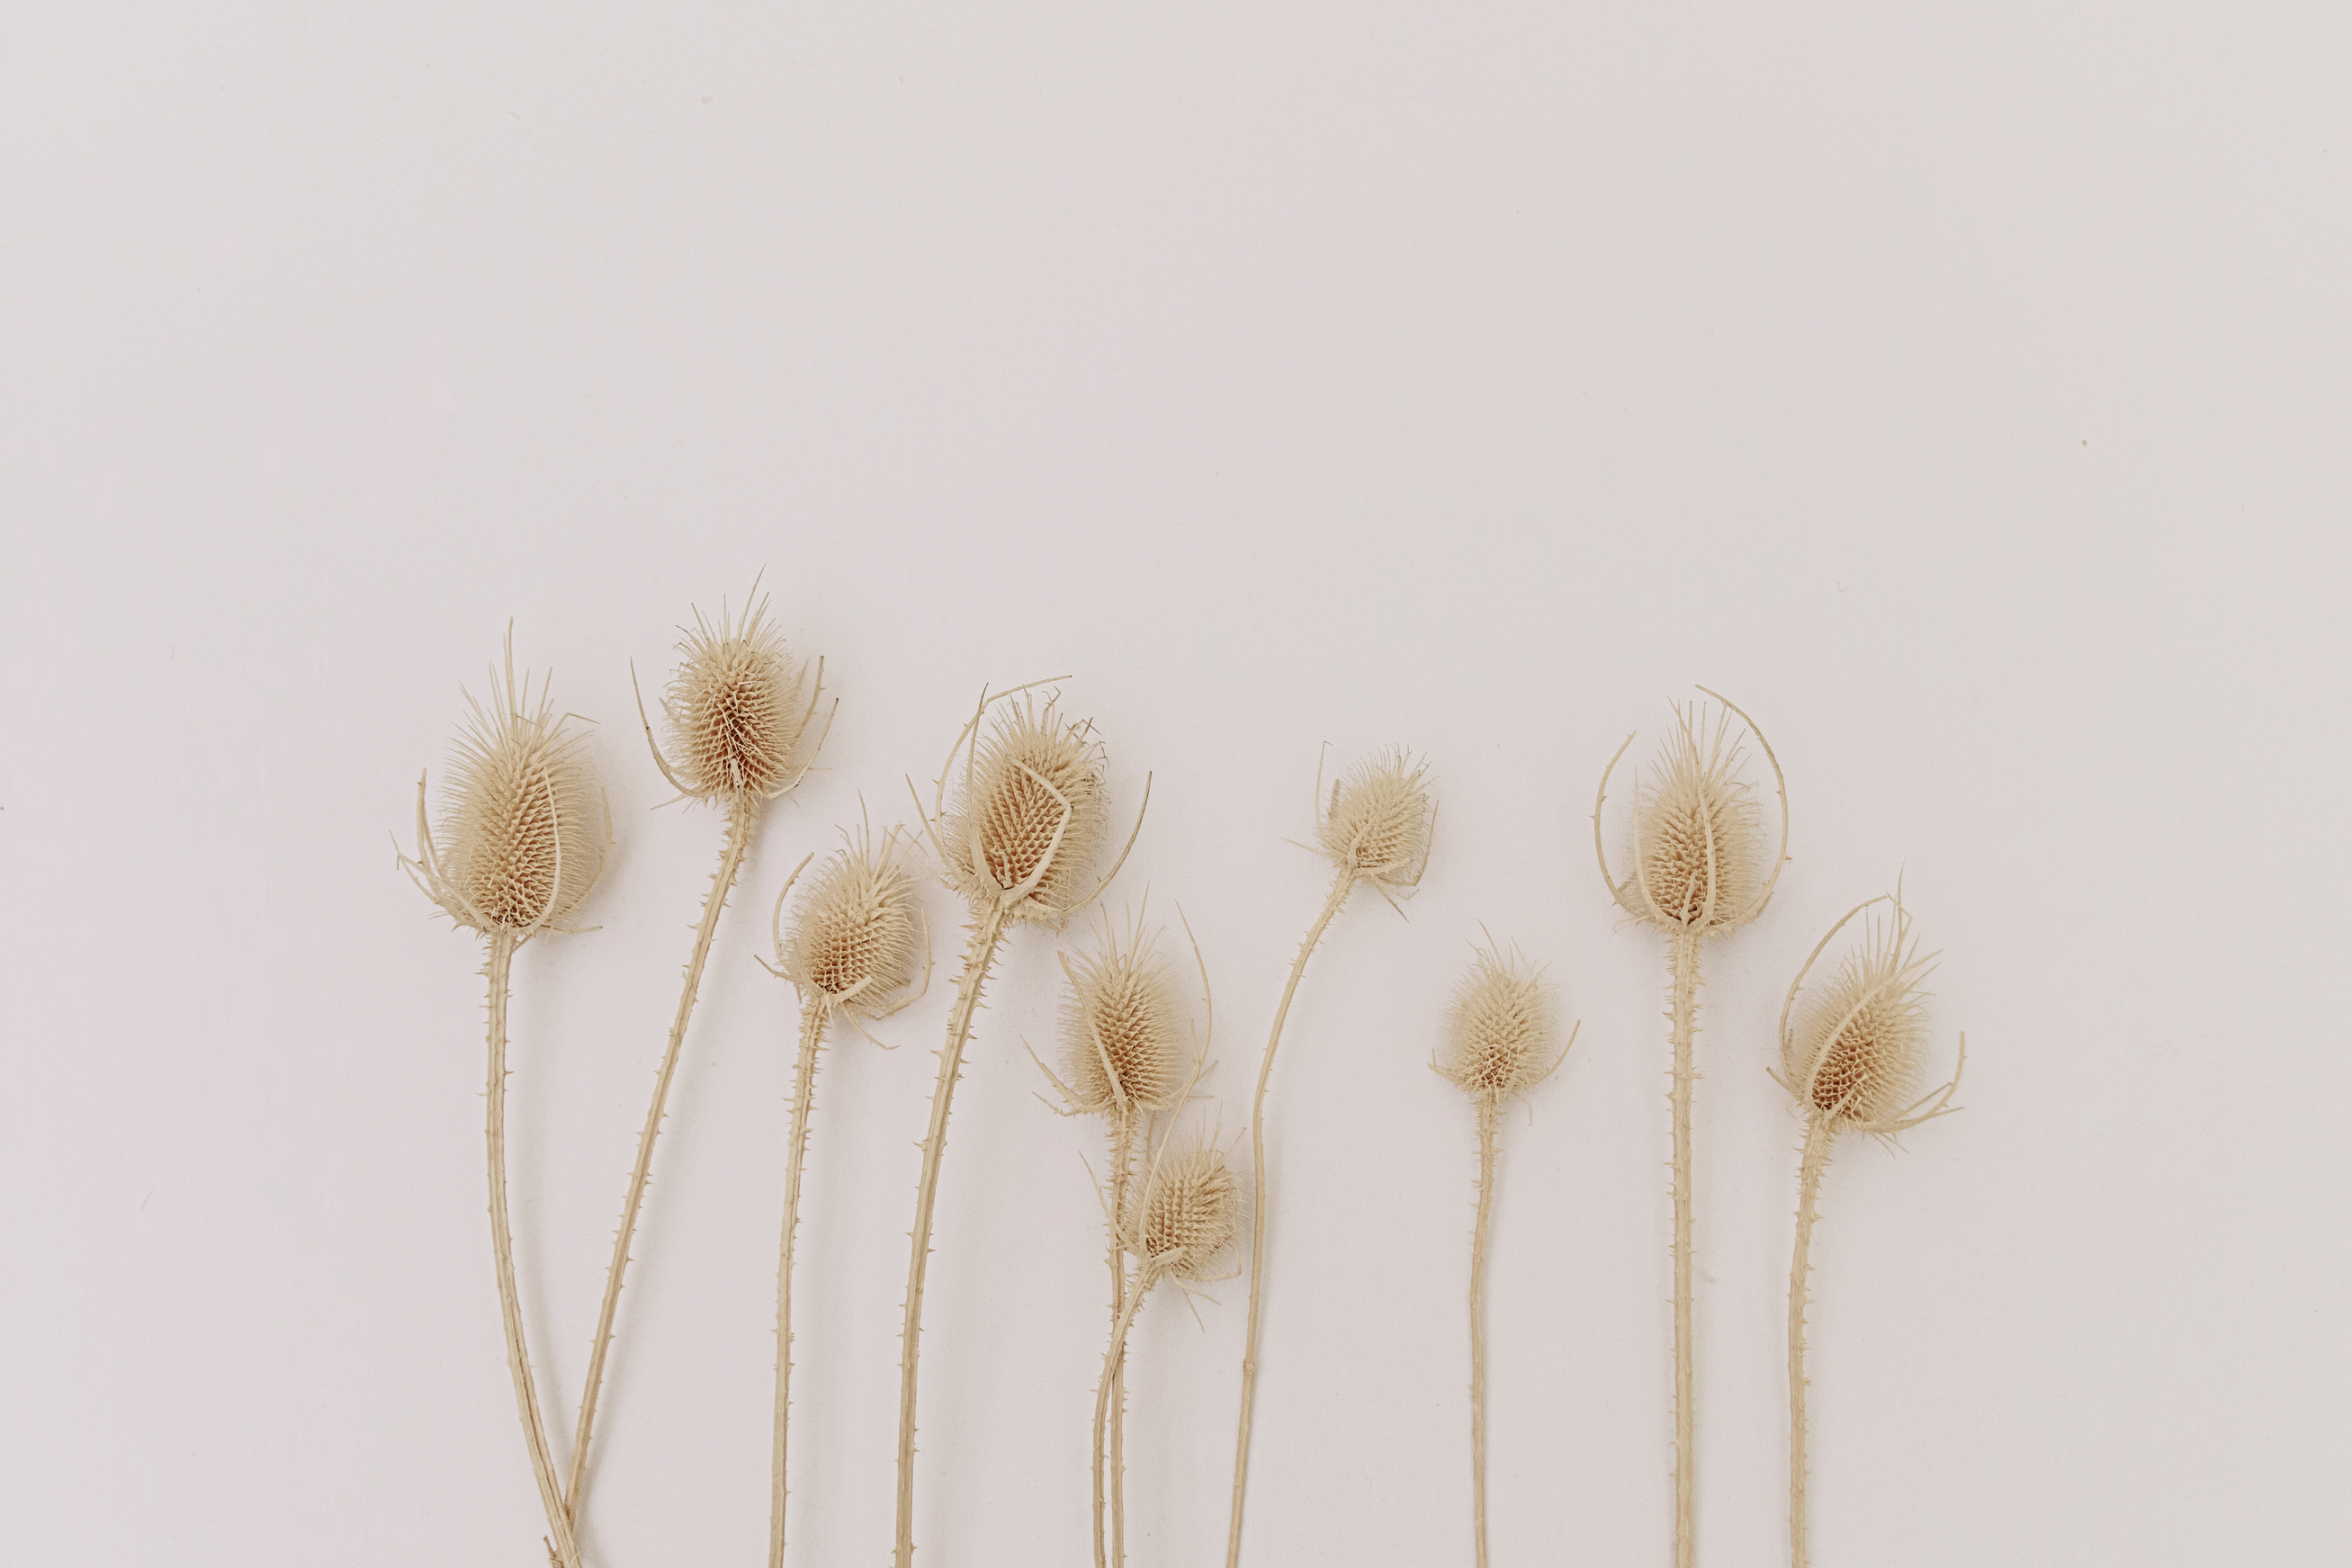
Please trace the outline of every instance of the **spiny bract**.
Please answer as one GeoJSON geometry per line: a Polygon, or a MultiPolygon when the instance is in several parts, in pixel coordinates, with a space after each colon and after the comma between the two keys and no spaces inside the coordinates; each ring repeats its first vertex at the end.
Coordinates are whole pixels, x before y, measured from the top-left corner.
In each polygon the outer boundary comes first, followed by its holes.
{"type": "Polygon", "coordinates": [[[1411,883],[1417,879],[1428,848],[1431,808],[1425,779],[1426,767],[1399,747],[1366,758],[1333,786],[1330,800],[1318,829],[1324,852],[1339,865],[1361,876],[1392,885],[1411,883]]]}
{"type": "Polygon", "coordinates": [[[789,657],[780,632],[766,621],[766,601],[761,600],[738,623],[723,612],[715,627],[699,614],[677,648],[683,657],[665,693],[664,706],[675,757],[669,765],[681,788],[695,798],[772,798],[795,781],[802,765],[797,754],[810,715],[803,700],[805,666],[789,657]]]}
{"type": "Polygon", "coordinates": [[[1152,1172],[1139,1201],[1131,1244],[1153,1270],[1181,1281],[1204,1281],[1236,1235],[1239,1203],[1237,1186],[1221,1151],[1203,1144],[1164,1158],[1152,1172]]]}
{"type": "Polygon", "coordinates": [[[899,858],[897,835],[887,835],[878,848],[863,833],[835,854],[823,867],[799,903],[780,950],[783,976],[830,1008],[850,1007],[865,1012],[910,981],[915,956],[918,924],[915,880],[899,858]]]}
{"type": "Polygon", "coordinates": [[[1680,708],[1677,727],[1653,775],[1641,781],[1636,797],[1635,872],[1618,891],[1625,904],[1638,915],[1667,927],[1693,931],[1723,929],[1751,917],[1759,884],[1762,838],[1759,816],[1747,780],[1737,774],[1741,754],[1726,716],[1711,728],[1692,708],[1680,708]]]}
{"type": "Polygon", "coordinates": [[[1440,1073],[1475,1097],[1495,1102],[1520,1092],[1542,1079],[1557,1063],[1557,1007],[1552,992],[1515,952],[1507,960],[1491,949],[1477,949],[1473,965],[1457,989],[1451,1011],[1449,1033],[1438,1067],[1440,1073]]]}
{"type": "Polygon", "coordinates": [[[1926,1046],[1926,993],[1918,986],[1931,969],[1933,959],[1917,957],[1910,918],[1898,903],[1888,918],[1872,921],[1862,944],[1848,953],[1833,978],[1810,997],[1784,1044],[1783,1078],[1809,1114],[1821,1114],[1836,1130],[1873,1131],[1900,1120],[1913,1104],[1926,1046]]]}
{"type": "Polygon", "coordinates": [[[1173,974],[1150,935],[1131,926],[1123,939],[1106,926],[1097,951],[1066,960],[1071,986],[1060,1018],[1072,1108],[1095,1114],[1113,1111],[1122,1103],[1132,1112],[1156,1112],[1173,1104],[1182,1092],[1185,1078],[1184,1020],[1173,974]]]}
{"type": "Polygon", "coordinates": [[[1025,701],[999,710],[984,740],[977,741],[942,830],[946,871],[951,883],[970,900],[1006,904],[1009,917],[1057,928],[1091,891],[1083,885],[1103,834],[1106,817],[1101,749],[1086,721],[1063,723],[1050,701],[1040,709],[1025,701]]]}

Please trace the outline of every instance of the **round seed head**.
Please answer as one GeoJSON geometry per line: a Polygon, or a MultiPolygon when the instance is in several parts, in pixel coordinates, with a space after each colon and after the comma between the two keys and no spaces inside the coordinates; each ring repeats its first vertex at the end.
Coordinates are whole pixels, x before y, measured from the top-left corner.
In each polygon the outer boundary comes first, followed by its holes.
{"type": "Polygon", "coordinates": [[[1085,883],[1103,833],[1107,805],[1102,788],[1104,758],[1087,721],[1064,722],[1050,701],[1041,708],[1025,702],[999,708],[985,737],[975,742],[942,832],[949,880],[969,899],[1005,904],[1011,918],[1059,928],[1071,908],[1092,894],[1085,883]]]}
{"type": "Polygon", "coordinates": [[[1492,1103],[1523,1092],[1549,1073],[1561,1059],[1557,1044],[1558,1013],[1555,996],[1515,951],[1507,960],[1491,949],[1476,949],[1473,965],[1457,988],[1451,1009],[1448,1036],[1436,1070],[1474,1097],[1492,1103]]]}
{"type": "Polygon", "coordinates": [[[679,787],[695,798],[771,799],[791,786],[803,767],[797,754],[808,722],[804,666],[788,656],[781,633],[767,622],[765,600],[753,605],[739,623],[724,612],[714,626],[698,613],[677,648],[683,658],[665,692],[664,706],[671,740],[669,768],[679,787]]]}
{"type": "Polygon", "coordinates": [[[1363,877],[1391,886],[1415,883],[1427,853],[1432,810],[1426,780],[1426,766],[1399,747],[1366,758],[1333,786],[1329,802],[1318,829],[1323,851],[1335,863],[1363,877]]]}
{"type": "Polygon", "coordinates": [[[1877,1131],[1897,1124],[1913,1106],[1926,1044],[1926,993],[1919,985],[1932,968],[1933,956],[1918,957],[1908,915],[1897,904],[1889,917],[1872,920],[1860,945],[1847,954],[1832,979],[1813,991],[1783,1042],[1782,1077],[1808,1114],[1825,1117],[1836,1130],[1877,1131]]]}
{"type": "Polygon", "coordinates": [[[584,733],[554,711],[543,684],[534,706],[527,677],[518,685],[509,657],[503,682],[494,669],[488,706],[467,695],[471,714],[454,747],[437,826],[427,826],[420,785],[418,856],[406,863],[424,889],[464,929],[523,936],[562,924],[600,877],[609,834],[605,806],[584,752],[584,733]]]}
{"type": "Polygon", "coordinates": [[[1640,781],[1636,795],[1635,870],[1618,892],[1625,904],[1642,917],[1670,928],[1696,932],[1725,929],[1750,918],[1759,888],[1764,836],[1748,781],[1739,775],[1740,749],[1726,715],[1710,728],[1703,712],[1680,708],[1676,730],[1653,773],[1640,781]]]}
{"type": "Polygon", "coordinates": [[[1087,1113],[1108,1113],[1123,1103],[1132,1112],[1157,1112],[1176,1103],[1185,1086],[1187,1030],[1173,971],[1158,950],[1155,937],[1131,926],[1123,939],[1106,926],[1096,951],[1066,961],[1070,985],[1060,1021],[1072,1107],[1087,1113]]]}
{"type": "Polygon", "coordinates": [[[1205,1281],[1236,1235],[1239,1212],[1238,1187],[1221,1151],[1205,1145],[1164,1158],[1149,1176],[1129,1228],[1141,1257],[1161,1273],[1181,1281],[1205,1281]]]}
{"type": "Polygon", "coordinates": [[[911,980],[919,925],[914,878],[898,858],[897,835],[886,835],[878,850],[863,832],[825,862],[799,902],[780,949],[782,973],[806,994],[821,998],[827,1008],[872,1012],[911,980]]]}

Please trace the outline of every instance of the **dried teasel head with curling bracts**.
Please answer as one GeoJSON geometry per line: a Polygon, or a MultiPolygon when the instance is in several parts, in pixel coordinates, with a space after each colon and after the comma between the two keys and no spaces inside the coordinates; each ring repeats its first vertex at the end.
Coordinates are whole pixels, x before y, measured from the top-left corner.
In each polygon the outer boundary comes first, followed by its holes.
{"type": "Polygon", "coordinates": [[[1899,892],[1858,904],[1825,934],[1791,986],[1780,1024],[1780,1068],[1771,1075],[1790,1092],[1806,1117],[1822,1122],[1833,1133],[1849,1131],[1887,1136],[1958,1109],[1948,1104],[1965,1064],[1965,1035],[1960,1038],[1959,1062],[1950,1082],[1923,1095],[1916,1093],[1927,1047],[1925,981],[1939,955],[1922,955],[1899,892]],[[1855,917],[1883,902],[1890,908],[1866,923],[1862,942],[1847,953],[1836,972],[1798,1003],[1807,976],[1830,943],[1855,917]]]}
{"type": "Polygon", "coordinates": [[[1151,1114],[1181,1103],[1197,1075],[1198,1053],[1173,967],[1159,948],[1160,933],[1144,929],[1139,915],[1129,919],[1123,933],[1104,919],[1091,952],[1061,956],[1068,984],[1059,1026],[1066,1079],[1047,1072],[1073,1113],[1151,1114]]]}
{"type": "Polygon", "coordinates": [[[1388,889],[1415,886],[1425,866],[1432,840],[1434,811],[1428,786],[1426,764],[1399,747],[1366,757],[1333,785],[1327,803],[1318,784],[1318,836],[1321,852],[1342,870],[1388,889]]]}
{"type": "Polygon", "coordinates": [[[1235,1271],[1213,1272],[1234,1246],[1240,1219],[1239,1188],[1222,1150],[1204,1141],[1178,1151],[1161,1150],[1131,1205],[1124,1227],[1123,1244],[1152,1272],[1190,1285],[1233,1278],[1235,1271]]]}
{"type": "Polygon", "coordinates": [[[1786,785],[1768,740],[1743,711],[1713,692],[1706,692],[1727,710],[1711,717],[1700,706],[1676,706],[1676,727],[1662,756],[1648,773],[1636,771],[1631,873],[1621,878],[1609,870],[1600,815],[1610,777],[1634,737],[1629,736],[1603,773],[1594,813],[1595,851],[1615,902],[1635,917],[1667,929],[1694,935],[1729,929],[1755,919],[1769,903],[1786,855],[1788,826],[1786,785]],[[1734,715],[1755,737],[1772,769],[1780,801],[1780,846],[1765,867],[1765,834],[1750,782],[1742,774],[1742,747],[1730,724],[1734,715]]]}
{"type": "Polygon", "coordinates": [[[1555,993],[1515,948],[1506,956],[1491,944],[1474,949],[1474,963],[1457,988],[1450,1009],[1446,1040],[1431,1068],[1475,1099],[1491,1105],[1522,1094],[1551,1075],[1564,1060],[1575,1035],[1558,1044],[1559,1015],[1555,993]]]}
{"type": "Polygon", "coordinates": [[[924,949],[926,981],[929,972],[928,936],[902,833],[895,828],[877,839],[863,824],[818,870],[797,903],[788,929],[782,924],[784,903],[808,862],[805,859],[780,892],[771,925],[777,959],[770,968],[829,1013],[849,1013],[866,1019],[886,1017],[915,999],[914,996],[893,999],[913,981],[919,938],[924,949]]]}
{"type": "Polygon", "coordinates": [[[467,694],[470,716],[455,746],[437,827],[427,821],[427,782],[420,776],[417,802],[417,854],[399,858],[415,881],[463,929],[524,939],[543,930],[559,930],[601,877],[610,838],[608,811],[584,752],[585,731],[573,728],[574,716],[556,714],[543,681],[534,701],[528,674],[517,680],[509,641],[503,674],[493,668],[488,705],[467,694]]]}
{"type": "Polygon", "coordinates": [[[805,664],[790,656],[780,632],[767,620],[767,601],[761,597],[739,619],[723,609],[715,623],[698,612],[677,647],[681,658],[662,697],[670,744],[667,753],[657,741],[639,695],[640,718],[658,766],[672,786],[688,799],[747,802],[769,800],[794,787],[811,766],[824,733],[804,747],[824,685],[821,660],[812,680],[805,664]]]}

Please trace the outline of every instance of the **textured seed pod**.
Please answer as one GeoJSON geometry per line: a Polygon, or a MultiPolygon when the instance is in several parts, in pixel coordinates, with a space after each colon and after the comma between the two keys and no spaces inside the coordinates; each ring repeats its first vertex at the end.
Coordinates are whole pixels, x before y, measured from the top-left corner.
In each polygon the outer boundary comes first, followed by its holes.
{"type": "Polygon", "coordinates": [[[1150,1113],[1166,1109],[1181,1098],[1187,1078],[1187,1027],[1173,971],[1159,951],[1153,936],[1132,925],[1123,937],[1106,926],[1096,952],[1066,960],[1070,982],[1060,1021],[1071,1107],[1089,1113],[1107,1113],[1123,1103],[1133,1112],[1150,1113]]]}
{"type": "Polygon", "coordinates": [[[1669,928],[1695,932],[1719,930],[1743,923],[1757,914],[1764,837],[1749,783],[1739,775],[1740,749],[1727,716],[1710,727],[1702,713],[1682,707],[1675,733],[1653,772],[1638,781],[1633,873],[1617,891],[1622,902],[1637,915],[1669,928]]]}
{"type": "Polygon", "coordinates": [[[1440,1073],[1475,1097],[1493,1103],[1522,1092],[1548,1075],[1559,1064],[1558,1012],[1554,994],[1515,952],[1507,959],[1490,949],[1477,949],[1472,967],[1457,988],[1450,1014],[1448,1036],[1436,1067],[1440,1073]]]}
{"type": "Polygon", "coordinates": [[[919,924],[914,878],[898,857],[899,840],[887,834],[878,847],[863,832],[824,862],[796,906],[791,926],[779,946],[780,971],[806,995],[822,999],[825,1008],[871,1012],[911,980],[919,924]]]}
{"type": "Polygon", "coordinates": [[[1102,752],[1087,721],[1064,722],[1050,701],[1041,708],[1025,701],[998,708],[985,737],[976,742],[941,831],[946,873],[951,884],[971,900],[1005,905],[1008,918],[1059,928],[1071,909],[1094,892],[1087,883],[1106,823],[1102,752]]]}
{"type": "Polygon", "coordinates": [[[671,745],[665,763],[676,786],[696,799],[770,799],[792,786],[806,764],[800,752],[813,705],[806,700],[806,667],[789,656],[780,632],[766,619],[766,601],[761,600],[738,622],[723,612],[715,626],[699,614],[677,647],[682,658],[663,696],[671,745]]]}
{"type": "Polygon", "coordinates": [[[1163,1158],[1150,1174],[1129,1225],[1132,1249],[1138,1250],[1148,1266],[1171,1278],[1189,1281],[1206,1281],[1237,1234],[1239,1198],[1236,1184],[1221,1151],[1202,1144],[1163,1158]]]}
{"type": "Polygon", "coordinates": [[[1399,747],[1366,758],[1334,785],[1318,829],[1323,852],[1337,864],[1368,879],[1391,885],[1407,885],[1417,880],[1427,852],[1432,815],[1425,765],[1399,747]]]}
{"type": "Polygon", "coordinates": [[[1934,955],[1919,957],[1909,915],[1896,902],[1886,918],[1872,920],[1861,943],[1847,954],[1831,979],[1812,991],[1782,1037],[1782,1080],[1808,1114],[1821,1117],[1834,1131],[1874,1132],[1892,1129],[1914,1109],[1927,1041],[1924,981],[1933,966],[1934,955]]]}
{"type": "Polygon", "coordinates": [[[562,924],[601,875],[610,832],[604,802],[584,752],[585,734],[555,712],[543,685],[534,706],[527,678],[518,685],[509,657],[502,682],[494,670],[489,705],[467,697],[472,714],[454,747],[437,827],[427,826],[422,784],[418,802],[419,854],[406,862],[425,892],[464,929],[523,936],[562,924]]]}

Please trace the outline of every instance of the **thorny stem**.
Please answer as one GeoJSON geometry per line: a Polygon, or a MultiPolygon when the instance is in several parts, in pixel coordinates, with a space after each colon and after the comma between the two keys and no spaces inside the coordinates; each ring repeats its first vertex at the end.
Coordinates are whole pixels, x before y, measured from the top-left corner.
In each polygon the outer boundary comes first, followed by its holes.
{"type": "Polygon", "coordinates": [[[578,1420],[566,1495],[569,1519],[579,1519],[587,1456],[628,1256],[649,1176],[652,1154],[718,921],[752,838],[759,801],[755,796],[730,800],[725,848],[706,900],[640,1142],[625,1203],[595,1331],[578,1420]]]}
{"type": "MultiPolygon", "coordinates": [[[[1108,1259],[1113,1288],[1111,1310],[1114,1325],[1120,1320],[1127,1302],[1127,1281],[1118,1228],[1124,1220],[1132,1159],[1133,1111],[1124,1104],[1114,1106],[1111,1142],[1112,1186],[1108,1259]]],[[[1124,1382],[1124,1343],[1119,1342],[1118,1356],[1110,1368],[1112,1406],[1108,1441],[1110,1517],[1109,1563],[1115,1568],[1124,1568],[1123,1451],[1124,1382]]],[[[1106,1568],[1104,1545],[1105,1469],[1104,1436],[1098,1424],[1094,1452],[1094,1525],[1097,1568],[1106,1568]]]]}
{"type": "Polygon", "coordinates": [[[1226,1568],[1238,1568],[1254,1403],[1267,1208],[1266,1171],[1263,1138],[1263,1110],[1272,1066],[1287,1013],[1307,961],[1330,922],[1353,888],[1359,873],[1344,865],[1337,874],[1325,904],[1303,940],[1291,969],[1276,1013],[1255,1092],[1251,1120],[1253,1193],[1250,1286],[1226,1568]]]}
{"type": "Polygon", "coordinates": [[[516,1281],[505,1170],[505,1101],[507,1018],[511,958],[517,943],[512,933],[501,930],[491,935],[486,973],[488,992],[487,1122],[488,1184],[494,1256],[509,1362],[530,1455],[553,1539],[551,1551],[558,1568],[579,1568],[578,1552],[556,1476],[529,1361],[516,1281]]]}
{"type": "Polygon", "coordinates": [[[1788,1341],[1790,1416],[1790,1530],[1792,1568],[1805,1568],[1808,1563],[1807,1472],[1807,1435],[1804,1317],[1810,1270],[1810,1249],[1820,1181],[1829,1158],[1831,1130],[1825,1119],[1816,1116],[1810,1121],[1801,1167],[1801,1194],[1790,1278],[1788,1341]]]}
{"type": "Polygon", "coordinates": [[[1094,1438],[1097,1475],[1096,1513],[1097,1533],[1096,1558],[1099,1568],[1104,1557],[1101,1531],[1101,1468],[1107,1421],[1114,1384],[1118,1379],[1124,1356],[1128,1331],[1135,1314],[1159,1277],[1156,1270],[1148,1261],[1141,1265],[1123,1306],[1113,1325],[1098,1391],[1094,1420],[1094,1438]]]}
{"type": "Polygon", "coordinates": [[[1469,1297],[1471,1334],[1471,1434],[1476,1568],[1486,1568],[1488,1561],[1486,1512],[1486,1331],[1484,1313],[1484,1284],[1488,1249],[1493,1190],[1496,1176],[1498,1106],[1493,1096],[1482,1096],[1478,1102],[1480,1166],[1469,1297]]]}
{"type": "Polygon", "coordinates": [[[1009,906],[1001,900],[979,909],[957,989],[934,1094],[919,1187],[902,1335],[902,1375],[898,1446],[896,1568],[911,1568],[913,1551],[913,1464],[920,1320],[937,1184],[953,1092],[984,984],[1006,921],[1009,906]]]}
{"type": "Polygon", "coordinates": [[[1676,1429],[1675,1505],[1676,1568],[1692,1568],[1696,1561],[1693,1249],[1691,1106],[1695,1077],[1693,1059],[1699,939],[1696,931],[1676,931],[1672,952],[1672,1043],[1674,1058],[1672,1093],[1675,1391],[1676,1429]]]}
{"type": "Polygon", "coordinates": [[[792,1343],[791,1294],[793,1252],[813,1092],[813,1080],[828,1016],[824,1001],[814,995],[803,1006],[800,1030],[794,1097],[791,1113],[779,1270],[777,1319],[778,1357],[773,1427],[770,1568],[782,1568],[786,1503],[787,1427],[792,1343]]]}

